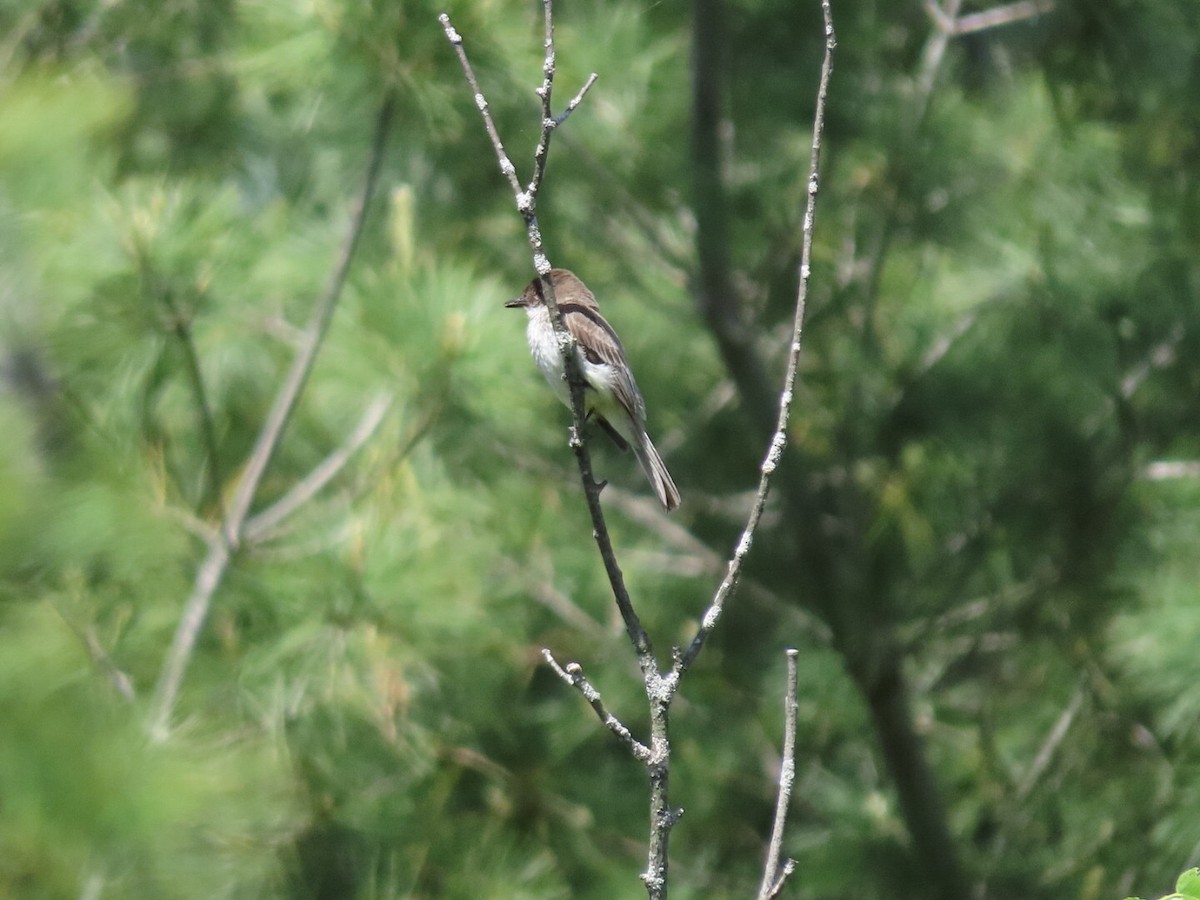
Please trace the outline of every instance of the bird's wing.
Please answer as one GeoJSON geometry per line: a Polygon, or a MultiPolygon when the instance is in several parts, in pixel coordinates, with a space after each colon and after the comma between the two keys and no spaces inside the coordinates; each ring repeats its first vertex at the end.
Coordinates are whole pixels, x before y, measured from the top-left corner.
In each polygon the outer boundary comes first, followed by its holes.
{"type": "Polygon", "coordinates": [[[629,366],[621,343],[615,332],[595,307],[587,304],[568,302],[559,305],[566,327],[575,339],[588,361],[593,364],[606,364],[612,367],[612,381],[614,398],[624,407],[639,426],[645,422],[645,404],[629,366]]]}

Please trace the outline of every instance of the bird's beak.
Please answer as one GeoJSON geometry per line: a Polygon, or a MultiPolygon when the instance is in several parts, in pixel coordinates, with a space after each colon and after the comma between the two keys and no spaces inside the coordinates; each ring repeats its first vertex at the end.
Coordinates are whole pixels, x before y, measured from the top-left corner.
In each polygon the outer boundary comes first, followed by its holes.
{"type": "Polygon", "coordinates": [[[518,297],[508,301],[504,304],[506,308],[517,308],[525,306],[525,303],[523,297],[518,297]]]}

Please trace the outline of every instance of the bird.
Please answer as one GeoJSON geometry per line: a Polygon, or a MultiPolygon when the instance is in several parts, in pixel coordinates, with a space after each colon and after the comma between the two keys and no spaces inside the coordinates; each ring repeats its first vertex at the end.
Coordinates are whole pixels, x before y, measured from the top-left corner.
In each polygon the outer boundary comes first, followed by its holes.
{"type": "MultiPolygon", "coordinates": [[[[566,269],[552,269],[549,276],[564,325],[576,343],[576,353],[585,382],[585,411],[588,419],[594,419],[622,450],[632,449],[658,499],[668,513],[680,505],[680,494],[661,457],[647,433],[645,403],[626,358],[622,343],[614,330],[601,314],[595,296],[574,273],[566,269]]],[[[534,361],[559,399],[570,408],[570,391],[566,380],[562,355],[545,300],[541,278],[534,278],[520,296],[504,304],[509,308],[524,308],[528,318],[526,336],[534,361]]]]}

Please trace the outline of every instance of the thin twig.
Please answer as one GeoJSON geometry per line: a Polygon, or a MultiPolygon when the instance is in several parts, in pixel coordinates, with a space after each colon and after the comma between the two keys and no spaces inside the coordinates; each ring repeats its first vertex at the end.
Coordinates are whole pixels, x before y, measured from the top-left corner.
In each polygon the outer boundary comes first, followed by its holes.
{"type": "Polygon", "coordinates": [[[931,99],[933,87],[949,42],[954,33],[956,19],[962,0],[946,0],[945,8],[941,7],[937,0],[927,0],[926,6],[937,27],[937,32],[930,37],[923,51],[916,92],[916,114],[912,121],[917,124],[923,121],[931,99]]]}
{"type": "Polygon", "coordinates": [[[1028,797],[1049,765],[1054,754],[1065,738],[1088,693],[1086,676],[1081,678],[1069,702],[1047,735],[1016,790],[1017,801],[1022,801],[1028,797]]]}
{"type": "Polygon", "coordinates": [[[284,520],[309,501],[331,480],[335,477],[353,456],[373,435],[393,402],[393,397],[381,396],[374,399],[364,412],[359,422],[342,445],[327,457],[304,478],[296,484],[275,503],[247,520],[242,533],[243,541],[253,543],[260,540],[284,520]]]}
{"type": "Polygon", "coordinates": [[[598,691],[590,684],[578,663],[569,663],[564,667],[559,664],[548,648],[543,648],[542,654],[547,663],[560,678],[580,691],[600,720],[610,731],[628,747],[634,757],[646,764],[650,758],[650,749],[635,738],[626,726],[607,710],[598,691]]]}
{"type": "Polygon", "coordinates": [[[770,843],[758,896],[758,900],[767,900],[777,895],[796,866],[796,861],[789,859],[781,870],[780,865],[783,837],[795,774],[795,750],[797,722],[798,669],[797,665],[798,651],[790,647],[787,652],[787,681],[785,697],[785,731],[778,793],[770,843]]]}
{"type": "Polygon", "coordinates": [[[220,506],[221,498],[221,485],[224,479],[219,454],[213,417],[195,343],[190,324],[180,319],[175,322],[173,329],[183,350],[188,377],[201,427],[201,434],[207,457],[206,487],[203,493],[203,504],[220,506]]]}
{"type": "Polygon", "coordinates": [[[521,194],[521,187],[516,175],[516,170],[505,150],[491,115],[487,101],[480,88],[477,78],[466,54],[462,37],[453,26],[448,15],[442,12],[438,18],[448,39],[456,53],[474,97],[475,103],[480,112],[497,157],[501,173],[509,183],[515,195],[521,194]]]}
{"type": "Polygon", "coordinates": [[[591,73],[585,83],[568,104],[563,112],[554,117],[555,127],[562,124],[566,119],[582,101],[584,97],[594,84],[598,77],[597,73],[591,73]]]}
{"type": "Polygon", "coordinates": [[[767,900],[772,900],[780,896],[788,880],[795,870],[797,865],[797,860],[789,858],[783,865],[775,882],[769,891],[766,895],[767,900]]]}
{"type": "Polygon", "coordinates": [[[768,496],[772,477],[778,466],[787,443],[787,434],[801,347],[804,314],[810,277],[815,207],[819,186],[819,164],[825,117],[825,109],[836,41],[829,0],[821,0],[825,34],[825,49],[815,107],[808,179],[808,193],[802,233],[802,247],[797,298],[791,342],[775,433],[762,464],[758,491],[745,527],[728,564],[726,574],[718,588],[696,634],[685,652],[678,656],[668,677],[668,688],[673,691],[677,686],[680,677],[693,663],[716,626],[727,600],[737,588],[745,558],[749,551],[768,496]]]}
{"type": "Polygon", "coordinates": [[[51,600],[50,606],[86,649],[93,665],[104,673],[120,696],[130,703],[136,699],[136,691],[130,676],[118,667],[101,643],[92,626],[84,628],[76,624],[57,603],[51,600]]]}
{"type": "Polygon", "coordinates": [[[374,192],[390,127],[394,102],[390,91],[382,102],[377,116],[362,189],[356,201],[348,231],[332,274],[315,306],[301,345],[269,412],[231,500],[219,535],[209,544],[208,553],[198,569],[192,592],[186,604],[158,680],[148,722],[148,729],[155,740],[164,740],[169,732],[170,718],[196,641],[209,609],[213,595],[243,537],[243,528],[263,475],[276,450],[309,376],[339,298],[364,227],[370,200],[374,192]]]}
{"type": "Polygon", "coordinates": [[[971,14],[960,16],[952,22],[952,34],[958,36],[970,34],[1038,17],[1054,10],[1055,6],[1054,0],[1018,0],[1018,1],[971,14]]]}

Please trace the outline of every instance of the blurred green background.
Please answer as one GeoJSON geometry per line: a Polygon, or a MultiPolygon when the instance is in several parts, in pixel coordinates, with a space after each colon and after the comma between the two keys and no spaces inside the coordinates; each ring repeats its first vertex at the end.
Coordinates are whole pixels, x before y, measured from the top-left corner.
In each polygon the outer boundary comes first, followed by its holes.
{"type": "MultiPolygon", "coordinates": [[[[541,647],[581,663],[614,712],[642,734],[645,698],[594,547],[566,436],[567,419],[527,357],[523,316],[502,307],[532,276],[524,232],[432,3],[376,0],[11,0],[0,5],[0,830],[0,898],[632,898],[644,895],[645,773],[541,661],[541,647]],[[383,423],[329,487],[278,528],[240,549],[214,598],[165,742],[147,740],[149,701],[194,577],[344,236],[382,97],[392,91],[396,115],[363,242],[307,390],[254,504],[265,509],[341,445],[376,397],[393,400],[383,423]]],[[[788,455],[740,592],[673,709],[673,800],[687,811],[672,835],[673,897],[749,897],[757,884],[777,779],[785,646],[801,649],[798,779],[784,852],[800,861],[787,898],[1106,898],[1163,892],[1200,851],[1200,19],[1188,1],[1059,0],[1044,14],[947,38],[920,2],[834,2],[838,36],[801,371],[788,455]]],[[[594,70],[600,81],[554,142],[540,213],[550,259],[582,275],[621,334],[685,505],[665,521],[631,459],[592,442],[618,552],[635,600],[661,652],[690,637],[741,528],[765,446],[763,390],[779,384],[794,303],[814,92],[823,47],[819,6],[783,0],[561,3],[557,6],[560,107],[594,70]],[[695,75],[716,88],[716,106],[696,106],[695,75]]],[[[531,1],[450,2],[520,175],[527,180],[538,120],[542,9],[531,1]]]]}

